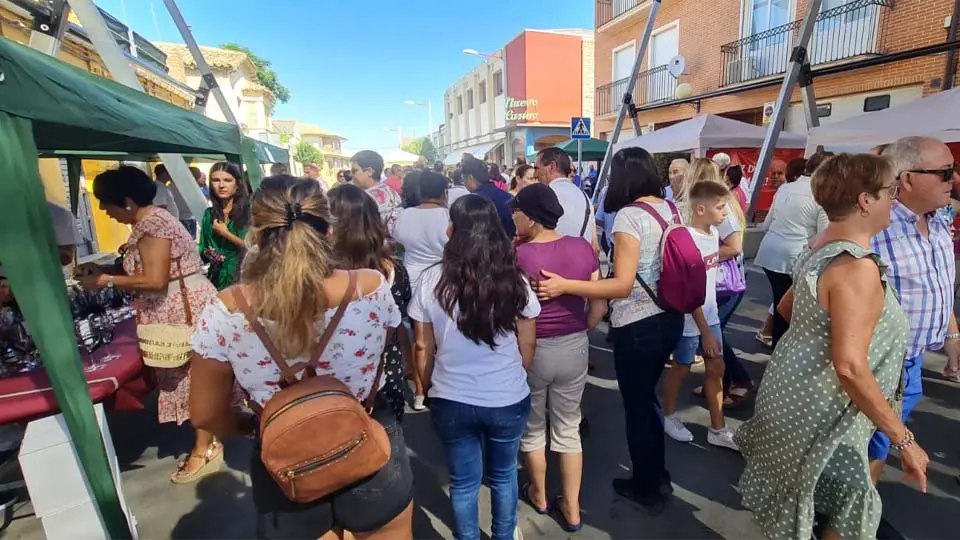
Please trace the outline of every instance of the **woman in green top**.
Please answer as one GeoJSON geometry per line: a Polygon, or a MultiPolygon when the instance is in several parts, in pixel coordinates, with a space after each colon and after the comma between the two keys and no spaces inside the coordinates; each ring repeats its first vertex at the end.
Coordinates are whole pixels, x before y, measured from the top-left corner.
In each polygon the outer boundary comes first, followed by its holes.
{"type": "Polygon", "coordinates": [[[210,264],[208,277],[218,290],[222,290],[236,282],[244,252],[244,237],[250,224],[250,206],[249,195],[240,169],[237,165],[227,162],[218,162],[213,165],[210,171],[210,198],[212,206],[205,211],[201,224],[199,250],[204,260],[210,264]]]}
{"type": "Polygon", "coordinates": [[[744,506],[750,510],[768,539],[811,539],[816,514],[822,515],[822,539],[875,539],[881,515],[881,499],[871,480],[867,454],[868,442],[876,428],[889,436],[899,453],[903,471],[925,491],[928,458],[896,412],[903,393],[898,391],[905,355],[909,321],[885,275],[885,265],[871,249],[871,238],[889,226],[890,208],[899,188],[892,164],[882,157],[842,154],[825,161],[813,175],[811,191],[831,222],[827,228],[798,259],[794,272],[794,285],[777,308],[790,320],[789,329],[774,351],[760,385],[754,417],[742,425],[734,437],[747,464],[739,484],[744,506]]]}

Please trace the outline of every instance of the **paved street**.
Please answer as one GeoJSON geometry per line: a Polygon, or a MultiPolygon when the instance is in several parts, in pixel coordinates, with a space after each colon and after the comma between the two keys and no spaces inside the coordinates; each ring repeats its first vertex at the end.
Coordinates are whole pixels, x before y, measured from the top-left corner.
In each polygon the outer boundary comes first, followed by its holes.
{"type": "MultiPolygon", "coordinates": [[[[660,516],[654,519],[612,494],[610,479],[628,474],[629,461],[623,434],[623,416],[612,365],[612,356],[602,332],[594,334],[592,357],[596,365],[584,399],[584,410],[590,421],[590,432],[584,442],[585,463],[582,499],[585,526],[578,538],[757,538],[759,534],[733,488],[743,464],[739,454],[705,445],[707,414],[697,399],[684,392],[684,415],[697,439],[692,445],[667,441],[668,463],[676,488],[676,501],[660,516]]],[[[250,444],[245,441],[228,441],[226,455],[230,468],[193,486],[174,486],[166,479],[173,469],[174,456],[188,449],[189,431],[168,426],[158,427],[150,413],[114,415],[110,424],[124,470],[124,491],[139,523],[141,538],[251,538],[253,516],[246,471],[250,444]]],[[[886,518],[896,532],[881,531],[881,538],[941,538],[958,537],[950,518],[960,512],[960,487],[953,478],[960,472],[960,402],[957,384],[939,379],[943,358],[931,354],[924,383],[927,396],[917,409],[911,427],[931,457],[929,494],[923,496],[912,486],[899,483],[899,472],[891,466],[881,487],[886,518]]],[[[415,530],[416,538],[450,538],[451,516],[446,492],[447,478],[442,450],[430,429],[428,412],[407,415],[406,434],[417,484],[415,530]]],[[[740,307],[731,324],[731,341],[758,380],[767,357],[752,337],[765,315],[770,293],[764,276],[750,271],[748,280],[752,294],[740,307]]],[[[563,538],[568,536],[550,516],[540,516],[521,503],[521,525],[527,538],[563,538]]],[[[17,509],[17,518],[3,536],[10,539],[42,539],[42,530],[27,503],[17,509]]],[[[482,495],[481,524],[489,534],[488,500],[485,487],[482,495]]],[[[731,414],[734,427],[751,415],[750,404],[731,414]]],[[[702,368],[688,381],[688,389],[700,383],[702,368]]],[[[549,489],[555,495],[558,484],[555,465],[549,489]]]]}

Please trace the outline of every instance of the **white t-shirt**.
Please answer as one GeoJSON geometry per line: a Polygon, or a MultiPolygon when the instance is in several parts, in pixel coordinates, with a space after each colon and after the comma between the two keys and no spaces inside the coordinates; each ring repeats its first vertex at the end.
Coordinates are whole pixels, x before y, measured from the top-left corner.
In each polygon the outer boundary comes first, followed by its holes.
{"type": "MultiPolygon", "coordinates": [[[[339,324],[322,354],[316,369],[317,375],[331,375],[347,385],[359,400],[367,399],[385,346],[387,329],[399,327],[400,311],[395,303],[387,280],[383,277],[379,286],[376,290],[349,303],[339,324]]],[[[217,299],[203,310],[191,341],[192,349],[203,357],[230,364],[239,385],[246,390],[254,401],[263,406],[280,388],[277,383],[281,378],[280,371],[262,342],[249,325],[243,313],[230,312],[221,300],[217,299]]],[[[288,366],[309,360],[309,355],[304,355],[292,361],[288,360],[288,366]]],[[[273,329],[274,323],[261,319],[262,324],[269,334],[273,329]]],[[[336,312],[336,306],[325,312],[325,318],[328,322],[336,312]]],[[[325,327],[325,322],[316,326],[319,332],[325,327]]],[[[382,376],[380,388],[385,382],[387,376],[382,376]]]]}
{"type": "Polygon", "coordinates": [[[471,193],[464,186],[460,185],[455,185],[447,190],[447,204],[448,208],[453,205],[454,201],[458,198],[471,193]]]}
{"type": "MultiPolygon", "coordinates": [[[[613,234],[624,233],[638,240],[640,244],[640,250],[638,262],[638,272],[648,286],[656,293],[662,264],[660,250],[660,242],[663,231],[659,223],[644,210],[638,207],[627,206],[617,212],[612,229],[613,234]]],[[[663,312],[636,280],[634,286],[627,298],[611,300],[610,322],[613,327],[621,327],[663,312]]],[[[667,203],[649,203],[667,223],[671,223],[673,219],[671,211],[667,203]]]]}
{"type": "Polygon", "coordinates": [[[550,182],[549,187],[555,192],[564,212],[558,221],[555,231],[561,235],[575,237],[580,236],[592,244],[594,238],[596,225],[594,211],[585,193],[567,178],[560,178],[550,182]],[[580,231],[584,228],[585,212],[589,212],[586,218],[586,227],[582,235],[580,231]]]}
{"type": "MultiPolygon", "coordinates": [[[[432,323],[437,349],[429,396],[480,407],[503,407],[517,403],[530,394],[516,335],[511,333],[499,336],[493,349],[484,343],[476,344],[461,333],[457,327],[456,321],[445,312],[437,300],[434,292],[441,275],[441,265],[436,265],[423,272],[408,307],[408,314],[413,320],[426,323],[432,323]]],[[[522,313],[523,318],[536,318],[540,313],[540,305],[533,290],[529,288],[527,304],[522,313]]]]}
{"type": "Polygon", "coordinates": [[[153,201],[153,205],[164,208],[179,221],[179,211],[176,203],[168,187],[161,182],[155,181],[155,183],[157,190],[153,201]]]}
{"type": "Polygon", "coordinates": [[[403,210],[395,225],[391,235],[394,239],[404,246],[404,256],[403,263],[409,275],[411,287],[415,288],[422,272],[428,267],[441,261],[444,248],[448,240],[446,232],[449,222],[449,212],[446,207],[439,208],[407,208],[403,210]]]}
{"type": "MultiPolygon", "coordinates": [[[[703,310],[704,317],[708,325],[720,325],[716,295],[716,289],[719,259],[719,235],[716,228],[711,228],[711,234],[704,233],[692,227],[687,227],[701,254],[706,268],[706,295],[703,310]]],[[[699,336],[700,334],[692,316],[688,314],[684,319],[683,336],[699,336]]]]}
{"type": "Polygon", "coordinates": [[[826,214],[813,197],[810,177],[802,176],[795,181],[783,185],[777,190],[763,226],[766,231],[757,251],[754,261],[756,265],[774,272],[792,275],[795,262],[813,238],[825,229],[829,224],[826,214]]]}
{"type": "Polygon", "coordinates": [[[50,213],[56,242],[57,246],[66,246],[71,245],[76,246],[82,244],[82,239],[76,224],[76,220],[71,211],[55,203],[47,202],[47,206],[50,213]]]}

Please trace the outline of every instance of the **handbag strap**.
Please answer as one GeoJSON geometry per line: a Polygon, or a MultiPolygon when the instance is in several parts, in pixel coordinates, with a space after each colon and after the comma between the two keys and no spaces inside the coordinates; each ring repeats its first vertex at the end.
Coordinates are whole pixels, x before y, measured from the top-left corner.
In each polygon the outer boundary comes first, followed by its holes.
{"type": "Polygon", "coordinates": [[[589,223],[591,203],[585,192],[581,190],[581,194],[582,194],[585,200],[585,206],[583,222],[579,236],[583,237],[589,223]]]}
{"type": "MultiPolygon", "coordinates": [[[[670,224],[660,215],[660,213],[649,204],[642,201],[636,201],[628,205],[641,209],[653,218],[661,227],[663,231],[661,235],[665,233],[670,224]]],[[[667,310],[661,304],[659,299],[652,289],[643,279],[638,271],[636,274],[636,279],[657,307],[663,310],[667,310]]],[[[673,224],[682,224],[677,208],[672,201],[665,200],[671,211],[673,218],[673,224]]]]}
{"type": "MultiPolygon", "coordinates": [[[[270,354],[271,358],[278,367],[284,380],[289,384],[295,384],[298,380],[297,375],[286,362],[284,357],[255,315],[240,287],[236,287],[231,290],[236,304],[240,309],[256,334],[270,354]]],[[[357,278],[356,273],[350,270],[347,289],[336,311],[317,344],[305,368],[315,368],[322,354],[333,335],[347,308],[354,295],[357,278]]]]}
{"type": "MultiPolygon", "coordinates": [[[[172,260],[176,264],[178,277],[177,278],[184,307],[186,321],[185,323],[188,327],[193,325],[193,318],[188,296],[185,285],[184,277],[180,263],[181,257],[179,257],[172,260]]],[[[139,293],[135,295],[134,299],[136,318],[137,323],[140,324],[141,306],[141,296],[139,293]]]]}

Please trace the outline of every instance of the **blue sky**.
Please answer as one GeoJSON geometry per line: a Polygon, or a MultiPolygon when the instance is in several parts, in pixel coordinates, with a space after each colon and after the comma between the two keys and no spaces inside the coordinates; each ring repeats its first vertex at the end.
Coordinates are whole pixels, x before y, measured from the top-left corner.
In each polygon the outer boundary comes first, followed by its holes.
{"type": "MultiPolygon", "coordinates": [[[[214,46],[227,42],[239,42],[272,62],[281,82],[291,90],[290,102],[278,106],[274,117],[296,119],[323,127],[349,138],[344,147],[353,150],[368,148],[384,150],[397,146],[397,134],[383,129],[402,127],[405,135],[424,135],[428,124],[426,108],[404,105],[404,100],[432,101],[434,126],[443,121],[443,91],[482,60],[462,53],[465,47],[487,52],[500,48],[526,28],[593,28],[594,2],[590,0],[484,0],[480,2],[454,0],[179,0],[179,5],[199,44],[214,46]]],[[[124,21],[150,40],[183,42],[161,0],[97,0],[97,5],[124,21]]]]}

